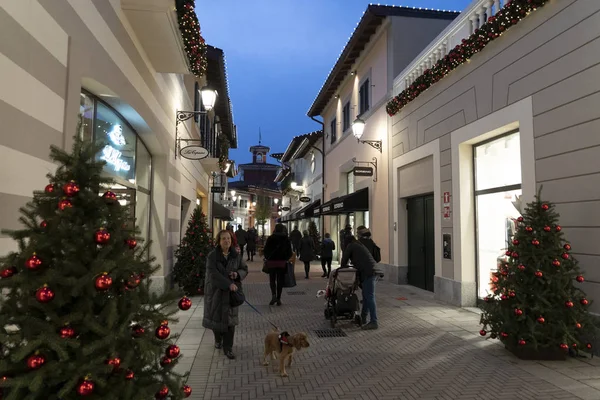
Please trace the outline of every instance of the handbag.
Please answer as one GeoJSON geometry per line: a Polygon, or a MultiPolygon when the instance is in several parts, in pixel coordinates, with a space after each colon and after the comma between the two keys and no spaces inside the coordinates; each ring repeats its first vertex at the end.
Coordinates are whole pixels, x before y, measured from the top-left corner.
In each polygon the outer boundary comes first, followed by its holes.
{"type": "Polygon", "coordinates": [[[288,261],[287,266],[287,273],[285,274],[283,286],[285,288],[291,288],[296,286],[295,272],[294,268],[294,264],[288,261]]]}
{"type": "Polygon", "coordinates": [[[238,291],[230,291],[230,306],[233,307],[237,307],[241,305],[245,302],[245,296],[242,290],[242,288],[241,283],[237,282],[231,282],[234,283],[238,287],[238,291]]]}

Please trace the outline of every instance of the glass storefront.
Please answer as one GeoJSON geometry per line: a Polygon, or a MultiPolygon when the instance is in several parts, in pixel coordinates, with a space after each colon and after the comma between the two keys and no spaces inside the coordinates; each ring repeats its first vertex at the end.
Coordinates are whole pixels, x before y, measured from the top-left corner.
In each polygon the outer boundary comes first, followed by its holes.
{"type": "Polygon", "coordinates": [[[519,132],[514,132],[477,145],[473,148],[474,158],[477,255],[477,273],[478,295],[481,299],[491,292],[491,274],[497,271],[498,265],[504,258],[504,253],[515,232],[515,219],[521,215],[514,202],[521,194],[521,178],[520,137],[519,132]]]}
{"type": "Polygon", "coordinates": [[[80,100],[80,117],[79,136],[85,140],[92,140],[105,145],[96,157],[107,162],[103,172],[116,181],[110,188],[117,195],[120,205],[130,208],[131,225],[136,224],[140,228],[139,238],[145,241],[149,240],[150,223],[152,172],[152,159],[149,152],[134,130],[120,114],[97,98],[83,91],[80,100]]]}

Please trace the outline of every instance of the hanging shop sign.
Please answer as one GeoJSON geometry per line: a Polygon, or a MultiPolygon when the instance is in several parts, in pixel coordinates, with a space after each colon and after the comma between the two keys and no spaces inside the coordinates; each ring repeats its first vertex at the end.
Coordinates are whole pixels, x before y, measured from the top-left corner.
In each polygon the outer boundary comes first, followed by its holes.
{"type": "Polygon", "coordinates": [[[209,151],[201,146],[194,145],[190,145],[185,147],[180,150],[180,155],[184,158],[191,160],[199,160],[207,158],[209,155],[209,151]]]}
{"type": "Polygon", "coordinates": [[[299,198],[299,201],[305,203],[310,202],[310,197],[304,196],[303,196],[299,198]]]}
{"type": "Polygon", "coordinates": [[[212,186],[211,189],[211,193],[225,193],[225,187],[223,186],[212,186]]]}
{"type": "Polygon", "coordinates": [[[281,210],[285,212],[290,211],[290,207],[286,206],[282,207],[281,210]]]}
{"type": "Polygon", "coordinates": [[[365,176],[369,177],[373,176],[374,170],[373,172],[373,167],[356,166],[353,170],[353,174],[356,176],[365,176]]]}

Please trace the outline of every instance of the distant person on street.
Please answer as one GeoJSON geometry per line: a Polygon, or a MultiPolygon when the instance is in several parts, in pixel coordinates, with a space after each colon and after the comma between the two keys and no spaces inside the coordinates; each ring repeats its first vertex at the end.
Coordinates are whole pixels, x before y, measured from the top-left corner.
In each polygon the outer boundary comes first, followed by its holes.
{"type": "Polygon", "coordinates": [[[293,250],[298,256],[298,248],[302,239],[302,233],[298,230],[298,226],[294,226],[294,228],[290,234],[290,237],[293,248],[293,250]]]}
{"type": "Polygon", "coordinates": [[[277,224],[272,235],[269,236],[263,250],[265,260],[265,269],[269,276],[272,299],[269,304],[281,306],[281,296],[284,283],[285,274],[287,269],[287,263],[292,255],[292,246],[290,240],[285,232],[285,228],[283,224],[277,224]]]}
{"type": "Polygon", "coordinates": [[[305,279],[309,279],[310,266],[310,262],[315,259],[315,247],[313,239],[309,236],[309,232],[305,229],[298,248],[299,259],[304,262],[305,275],[305,279]]]}
{"type": "Polygon", "coordinates": [[[331,238],[329,233],[325,233],[324,238],[321,244],[321,264],[323,269],[323,273],[322,277],[329,277],[331,272],[331,267],[333,256],[333,251],[336,249],[334,241],[331,238]]]}
{"type": "Polygon", "coordinates": [[[340,240],[339,238],[340,249],[343,253],[348,243],[353,239],[350,238],[353,238],[353,234],[351,225],[347,224],[344,229],[340,231],[340,240]]]}
{"type": "Polygon", "coordinates": [[[243,259],[243,255],[239,254],[232,246],[232,237],[229,230],[221,230],[216,237],[217,247],[207,255],[204,303],[204,313],[202,326],[213,331],[215,339],[215,347],[223,350],[225,355],[230,359],[236,359],[232,351],[235,331],[235,327],[238,323],[238,307],[230,307],[230,292],[240,290],[242,280],[248,275],[248,268],[243,259]]]}
{"type": "Polygon", "coordinates": [[[227,224],[226,230],[229,231],[232,239],[232,246],[235,250],[239,252],[239,247],[238,245],[236,236],[233,230],[233,225],[229,224],[227,224]]]}
{"type": "Polygon", "coordinates": [[[237,229],[235,233],[236,239],[240,250],[239,250],[241,255],[245,254],[244,253],[244,247],[246,246],[247,242],[247,232],[243,229],[241,224],[239,224],[237,229]]]}
{"type": "Polygon", "coordinates": [[[258,234],[255,228],[254,227],[250,227],[247,232],[246,237],[246,245],[247,257],[247,261],[252,261],[256,251],[256,243],[258,239],[258,234]]]}
{"type": "Polygon", "coordinates": [[[363,300],[363,304],[361,315],[363,324],[362,329],[367,330],[378,329],[378,324],[375,297],[375,284],[376,280],[375,267],[377,263],[370,252],[365,245],[358,241],[352,236],[343,252],[343,256],[341,262],[341,268],[347,268],[350,260],[353,266],[358,272],[358,279],[362,288],[363,300]],[[371,320],[366,324],[368,314],[371,320]]]}

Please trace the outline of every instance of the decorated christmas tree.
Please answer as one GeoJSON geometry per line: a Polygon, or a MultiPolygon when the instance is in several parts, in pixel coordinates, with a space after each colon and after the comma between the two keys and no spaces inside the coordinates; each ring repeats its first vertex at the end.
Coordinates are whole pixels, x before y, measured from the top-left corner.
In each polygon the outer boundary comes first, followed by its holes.
{"type": "Polygon", "coordinates": [[[580,349],[591,350],[592,346],[587,340],[596,333],[591,316],[588,312],[590,302],[576,283],[585,281],[576,259],[570,254],[571,245],[564,240],[562,229],[558,222],[559,216],[551,203],[541,200],[539,192],[536,200],[526,206],[523,215],[516,220],[517,231],[506,252],[508,258],[492,276],[493,292],[485,298],[481,320],[484,328],[479,332],[483,337],[489,333],[491,338],[499,338],[506,346],[517,354],[529,354],[528,358],[547,357],[549,353],[563,354],[559,350],[573,353],[580,349]]]}
{"type": "MultiPolygon", "coordinates": [[[[19,248],[0,261],[0,289],[6,296],[0,303],[0,398],[7,400],[38,399],[78,399],[84,396],[94,399],[180,399],[191,395],[191,388],[182,385],[183,376],[174,373],[172,369],[180,357],[180,351],[170,334],[169,322],[177,310],[173,305],[182,294],[174,291],[157,294],[150,291],[150,276],[158,269],[147,256],[146,246],[138,245],[127,207],[119,205],[116,194],[107,189],[113,182],[101,175],[105,161],[97,161],[96,155],[103,147],[76,139],[71,155],[53,146],[50,157],[58,164],[56,173],[48,176],[50,182],[43,191],[35,192],[32,200],[20,210],[23,229],[7,232],[17,243],[19,248]]],[[[191,307],[191,301],[184,296],[178,306],[185,311],[191,307]]]]}
{"type": "Polygon", "coordinates": [[[311,220],[308,227],[309,235],[312,239],[314,244],[315,252],[318,255],[320,255],[321,245],[320,246],[321,241],[317,226],[315,222],[311,220]]]}
{"type": "Polygon", "coordinates": [[[196,207],[188,223],[187,231],[180,245],[175,253],[177,261],[174,267],[174,281],[179,284],[188,295],[202,294],[206,269],[206,255],[214,248],[214,243],[211,237],[211,231],[208,227],[205,216],[200,207],[196,207]]]}

